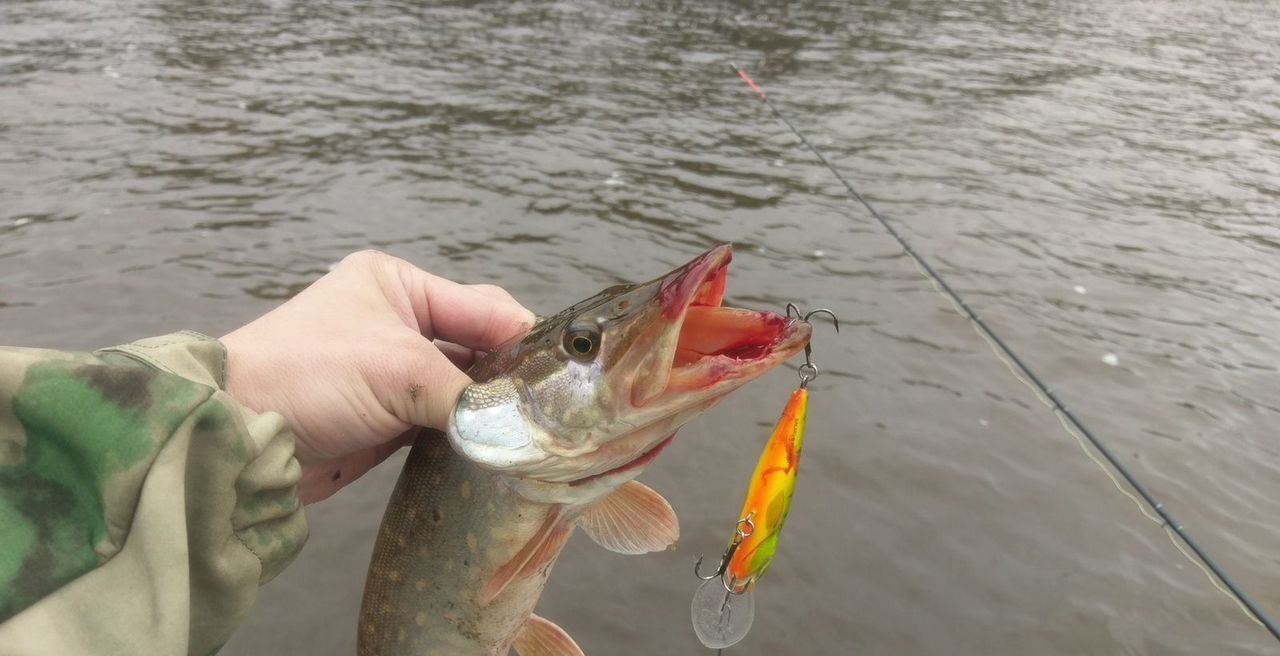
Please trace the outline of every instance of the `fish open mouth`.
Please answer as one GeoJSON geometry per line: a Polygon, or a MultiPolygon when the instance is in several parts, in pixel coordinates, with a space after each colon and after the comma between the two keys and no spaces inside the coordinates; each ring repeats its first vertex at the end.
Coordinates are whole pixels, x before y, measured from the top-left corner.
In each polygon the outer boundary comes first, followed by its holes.
{"type": "Polygon", "coordinates": [[[632,395],[633,404],[643,405],[660,396],[668,397],[713,389],[722,381],[737,379],[748,380],[795,354],[808,341],[809,325],[772,312],[722,306],[732,254],[731,246],[721,245],[664,278],[658,295],[664,314],[674,325],[663,345],[657,345],[647,385],[638,380],[632,395]]]}
{"type": "Polygon", "coordinates": [[[722,306],[732,248],[722,244],[657,281],[656,299],[662,314],[640,346],[631,389],[633,436],[603,445],[597,452],[604,470],[570,482],[579,485],[644,467],[671,443],[675,430],[691,417],[707,409],[734,390],[799,352],[809,340],[811,329],[808,323],[767,311],[749,310],[722,306]]]}

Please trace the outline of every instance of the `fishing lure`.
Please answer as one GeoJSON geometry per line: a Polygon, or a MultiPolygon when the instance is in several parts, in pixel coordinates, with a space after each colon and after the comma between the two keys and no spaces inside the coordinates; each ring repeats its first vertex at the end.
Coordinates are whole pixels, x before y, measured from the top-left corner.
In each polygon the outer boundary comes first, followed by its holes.
{"type": "MultiPolygon", "coordinates": [[[[799,367],[800,385],[792,393],[758,461],[734,532],[715,572],[705,576],[701,574],[702,556],[698,558],[694,568],[695,576],[704,581],[693,594],[692,619],[697,638],[708,648],[721,649],[737,643],[745,637],[754,619],[753,591],[756,583],[770,565],[777,551],[778,541],[789,509],[797,478],[808,408],[808,383],[816,378],[818,371],[811,359],[812,345],[805,345],[805,363],[799,367]]],[[[838,320],[829,309],[816,309],[802,316],[795,304],[787,304],[787,316],[806,322],[815,314],[825,314],[831,317],[838,332],[838,320]]]]}

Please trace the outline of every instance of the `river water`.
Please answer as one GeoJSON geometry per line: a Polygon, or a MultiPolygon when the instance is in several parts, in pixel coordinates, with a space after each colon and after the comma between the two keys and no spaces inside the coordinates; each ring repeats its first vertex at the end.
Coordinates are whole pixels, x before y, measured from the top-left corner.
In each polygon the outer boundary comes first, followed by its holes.
{"type": "MultiPolygon", "coordinates": [[[[721,240],[736,243],[728,302],[779,309],[788,301],[836,310],[845,330],[816,332],[817,362],[804,466],[780,554],[758,590],[755,630],[728,654],[1276,654],[1276,645],[1140,514],[859,207],[731,73],[728,61],[749,68],[787,114],[1155,492],[1265,608],[1280,614],[1280,337],[1280,4],[1264,2],[1125,1],[795,3],[663,2],[469,3],[44,0],[0,3],[0,343],[86,349],[186,327],[220,335],[296,293],[351,250],[380,247],[449,278],[498,283],[544,314],[618,281],[647,279],[721,240]]],[[[690,427],[644,476],[682,515],[679,550],[642,557],[614,556],[575,536],[560,561],[538,612],[564,626],[592,656],[702,653],[688,621],[694,555],[719,552],[732,525],[757,451],[796,379],[783,370],[740,392],[690,427]]],[[[362,582],[381,510],[399,469],[396,459],[309,513],[314,534],[297,563],[270,585],[225,654],[352,654],[362,582]]]]}

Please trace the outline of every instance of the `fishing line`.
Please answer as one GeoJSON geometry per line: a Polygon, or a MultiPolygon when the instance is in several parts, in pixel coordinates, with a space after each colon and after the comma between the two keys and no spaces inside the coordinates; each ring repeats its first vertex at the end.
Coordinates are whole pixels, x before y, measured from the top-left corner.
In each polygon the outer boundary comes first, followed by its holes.
{"type": "Polygon", "coordinates": [[[734,64],[729,65],[772,112],[846,189],[850,197],[860,203],[869,213],[899,244],[918,270],[940,294],[949,300],[957,313],[969,320],[974,329],[1015,378],[1034,393],[1037,398],[1053,412],[1068,434],[1073,436],[1086,454],[1111,480],[1115,487],[1136,504],[1145,517],[1160,525],[1178,551],[1202,571],[1215,588],[1234,601],[1246,615],[1280,641],[1280,627],[1241,589],[1194,539],[1171,513],[1087,427],[1077,418],[1042,380],[981,318],[914,249],[884,217],[877,211],[775,105],[761,88],[745,71],[734,64]],[[1114,477],[1114,469],[1145,502],[1145,506],[1114,477]],[[1110,464],[1110,468],[1104,465],[1085,444],[1085,440],[1110,464]],[[1183,543],[1194,553],[1195,558],[1182,547],[1183,543]]]}

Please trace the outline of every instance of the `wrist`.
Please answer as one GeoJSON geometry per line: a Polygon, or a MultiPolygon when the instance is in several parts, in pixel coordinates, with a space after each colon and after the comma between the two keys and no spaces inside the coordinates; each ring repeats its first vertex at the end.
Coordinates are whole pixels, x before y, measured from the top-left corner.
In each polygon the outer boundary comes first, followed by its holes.
{"type": "Polygon", "coordinates": [[[226,366],[223,390],[236,401],[247,408],[256,412],[263,412],[274,409],[265,406],[259,397],[256,383],[260,377],[258,371],[260,367],[256,366],[252,346],[242,336],[241,329],[228,334],[219,339],[226,351],[226,366]]]}

